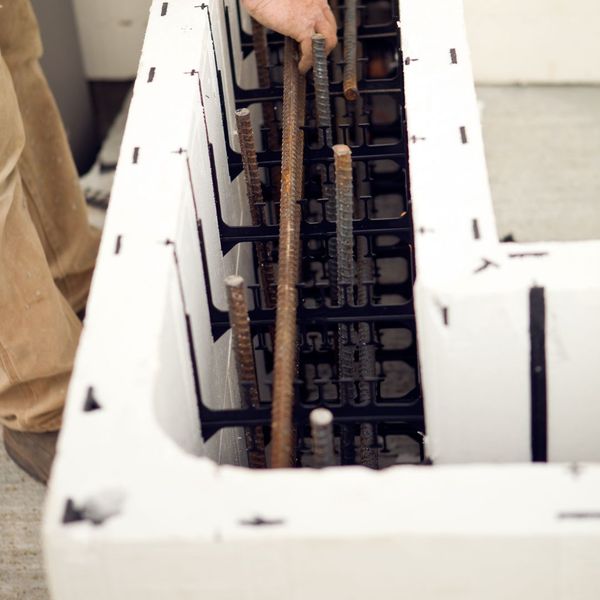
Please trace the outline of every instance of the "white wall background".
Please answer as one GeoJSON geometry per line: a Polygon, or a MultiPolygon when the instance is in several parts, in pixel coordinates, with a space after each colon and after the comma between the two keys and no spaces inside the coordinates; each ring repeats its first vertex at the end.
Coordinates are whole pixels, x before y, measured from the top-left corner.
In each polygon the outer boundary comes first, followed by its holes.
{"type": "Polygon", "coordinates": [[[464,0],[468,35],[471,47],[475,78],[477,83],[600,83],[600,63],[597,59],[600,52],[600,5],[598,0],[464,0]]]}
{"type": "MultiPolygon", "coordinates": [[[[464,0],[469,39],[472,49],[475,77],[477,83],[600,83],[600,62],[596,59],[600,52],[600,17],[598,0],[464,0]]],[[[90,79],[122,79],[135,77],[150,0],[106,0],[99,2],[92,0],[73,0],[77,15],[87,74],[90,79]]]]}

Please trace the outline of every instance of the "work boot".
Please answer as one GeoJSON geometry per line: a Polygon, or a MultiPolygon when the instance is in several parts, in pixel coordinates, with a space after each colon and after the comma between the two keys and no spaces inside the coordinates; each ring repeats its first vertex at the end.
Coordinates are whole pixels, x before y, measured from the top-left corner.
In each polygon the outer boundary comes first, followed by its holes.
{"type": "Polygon", "coordinates": [[[36,433],[15,431],[4,427],[4,443],[7,454],[19,467],[39,483],[47,484],[55,454],[58,432],[36,433]]]}

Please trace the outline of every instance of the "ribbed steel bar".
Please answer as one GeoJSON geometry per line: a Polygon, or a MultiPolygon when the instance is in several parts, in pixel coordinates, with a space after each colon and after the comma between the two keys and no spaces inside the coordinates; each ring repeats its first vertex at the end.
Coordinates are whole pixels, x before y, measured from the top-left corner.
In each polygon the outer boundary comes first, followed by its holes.
{"type": "MultiPolygon", "coordinates": [[[[248,310],[245,294],[244,278],[234,275],[225,279],[232,338],[233,353],[237,371],[241,402],[243,408],[259,408],[260,404],[253,349],[252,338],[250,330],[248,310]]],[[[245,427],[245,436],[249,468],[266,468],[266,462],[264,436],[261,426],[245,427]]]]}
{"type": "Polygon", "coordinates": [[[298,299],[296,286],[298,282],[300,255],[300,208],[298,202],[302,195],[303,151],[303,129],[305,114],[305,78],[298,72],[297,43],[286,37],[284,49],[284,92],[283,115],[282,169],[281,186],[279,257],[273,387],[272,420],[272,450],[271,461],[273,469],[293,466],[294,441],[292,415],[294,399],[294,383],[297,367],[297,315],[298,299]]]}
{"type": "Polygon", "coordinates": [[[319,130],[319,138],[321,142],[328,146],[333,145],[332,130],[331,103],[330,99],[328,65],[325,43],[325,36],[321,34],[314,34],[312,37],[313,61],[313,76],[315,92],[315,100],[317,123],[319,130]]]}
{"type": "Polygon", "coordinates": [[[344,56],[343,89],[345,98],[349,101],[355,101],[359,96],[357,80],[357,0],[346,0],[344,10],[344,38],[343,42],[344,56]]]}
{"type": "MultiPolygon", "coordinates": [[[[336,196],[336,242],[338,293],[338,305],[354,305],[354,269],[353,246],[353,190],[352,159],[350,147],[344,145],[337,145],[333,147],[334,157],[336,196]]],[[[340,400],[343,405],[347,405],[355,398],[354,381],[354,327],[348,323],[339,323],[338,328],[338,371],[340,400]]],[[[355,460],[354,437],[354,429],[348,425],[340,428],[341,444],[341,454],[342,464],[352,464],[355,460]]]]}
{"type": "MultiPolygon", "coordinates": [[[[369,379],[374,377],[376,373],[375,352],[374,340],[372,338],[369,324],[361,321],[358,325],[359,395],[360,405],[373,405],[373,385],[369,379]]],[[[368,302],[368,283],[372,281],[373,275],[373,262],[370,256],[367,240],[364,236],[359,236],[357,240],[358,268],[358,281],[356,299],[358,306],[366,306],[368,302]]],[[[379,468],[379,459],[377,445],[377,433],[374,425],[369,423],[361,423],[360,427],[359,448],[359,460],[362,465],[374,469],[379,468]]]]}
{"type": "MultiPolygon", "coordinates": [[[[260,175],[257,160],[255,141],[251,120],[250,111],[246,108],[236,110],[235,115],[242,158],[252,224],[256,226],[264,224],[263,197],[260,175]]],[[[258,242],[256,246],[256,252],[261,283],[267,308],[274,308],[276,301],[276,290],[274,269],[270,244],[258,242]]]]}
{"type": "MultiPolygon", "coordinates": [[[[269,51],[266,30],[262,24],[251,17],[253,45],[257,67],[258,81],[260,88],[271,88],[269,51]]],[[[268,145],[271,150],[276,150],[279,146],[279,137],[274,105],[272,102],[262,102],[262,108],[264,125],[267,129],[267,139],[268,145]]]]}
{"type": "Polygon", "coordinates": [[[333,415],[331,411],[325,408],[319,408],[314,410],[310,414],[310,421],[313,446],[313,466],[316,468],[322,468],[335,465],[334,443],[333,430],[333,415]]]}

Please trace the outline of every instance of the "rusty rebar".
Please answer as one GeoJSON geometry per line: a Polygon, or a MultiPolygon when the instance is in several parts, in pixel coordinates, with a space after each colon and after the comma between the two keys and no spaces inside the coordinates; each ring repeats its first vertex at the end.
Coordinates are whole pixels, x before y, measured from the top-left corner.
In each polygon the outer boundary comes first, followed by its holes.
{"type": "Polygon", "coordinates": [[[280,216],[279,259],[277,293],[276,336],[275,340],[272,415],[272,449],[271,462],[274,469],[292,466],[294,449],[292,416],[294,399],[294,383],[297,366],[297,314],[298,298],[296,286],[298,282],[300,257],[300,208],[298,202],[302,194],[303,154],[303,129],[305,114],[305,78],[298,72],[297,43],[286,37],[284,49],[283,130],[280,216]]]}
{"type": "MultiPolygon", "coordinates": [[[[376,375],[375,348],[369,324],[361,321],[358,326],[359,398],[361,406],[371,406],[373,402],[373,383],[372,378],[376,375]]],[[[373,279],[373,262],[370,256],[367,240],[363,235],[357,238],[358,272],[358,280],[356,300],[358,306],[366,306],[369,300],[368,285],[373,279]]],[[[374,425],[369,423],[361,423],[360,427],[359,448],[359,460],[362,465],[374,469],[379,468],[379,458],[377,446],[377,433],[374,425]]]]}
{"type": "MultiPolygon", "coordinates": [[[[336,196],[336,243],[338,294],[338,305],[354,305],[354,269],[353,246],[353,192],[352,157],[350,148],[345,145],[335,145],[333,149],[334,157],[336,196]]],[[[338,323],[338,364],[339,394],[342,405],[348,405],[355,398],[354,377],[355,334],[353,325],[346,323],[338,323]]],[[[354,429],[350,426],[341,426],[340,431],[342,464],[352,464],[354,460],[354,429]]]]}
{"type": "MultiPolygon", "coordinates": [[[[252,224],[256,226],[264,224],[264,203],[260,175],[257,160],[255,141],[251,120],[250,111],[246,108],[236,110],[235,116],[246,184],[249,208],[252,224]]],[[[276,290],[274,269],[271,248],[269,244],[256,242],[256,251],[260,281],[264,296],[266,308],[274,308],[276,301],[276,290]]]]}
{"type": "Polygon", "coordinates": [[[313,76],[315,92],[315,104],[319,138],[320,142],[329,147],[333,144],[332,129],[331,102],[330,97],[327,55],[325,44],[325,36],[321,34],[314,34],[312,37],[313,61],[313,76]]]}
{"type": "Polygon", "coordinates": [[[344,10],[344,42],[343,40],[344,56],[343,89],[345,98],[349,101],[356,101],[359,96],[357,77],[357,0],[346,0],[344,10]]]}
{"type": "MultiPolygon", "coordinates": [[[[271,88],[269,51],[266,30],[264,26],[253,18],[251,19],[253,44],[257,68],[258,82],[260,88],[271,88]]],[[[267,129],[267,142],[270,149],[275,151],[278,147],[279,137],[274,105],[271,101],[262,103],[263,121],[264,125],[267,129]]]]}
{"type": "Polygon", "coordinates": [[[333,415],[330,410],[323,408],[319,408],[311,411],[310,416],[311,431],[313,447],[313,466],[316,468],[323,468],[335,465],[333,426],[333,415]]]}
{"type": "MultiPolygon", "coordinates": [[[[243,408],[258,408],[260,403],[249,317],[245,293],[246,291],[243,278],[239,276],[233,275],[225,279],[231,329],[233,353],[237,372],[241,403],[243,408]]],[[[245,427],[245,436],[249,468],[266,468],[264,434],[261,426],[245,427]]]]}

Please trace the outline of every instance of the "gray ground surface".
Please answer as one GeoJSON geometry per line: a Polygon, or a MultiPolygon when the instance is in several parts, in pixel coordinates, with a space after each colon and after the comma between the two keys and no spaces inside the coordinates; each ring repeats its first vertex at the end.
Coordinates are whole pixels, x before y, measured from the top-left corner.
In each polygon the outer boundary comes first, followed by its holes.
{"type": "MultiPolygon", "coordinates": [[[[590,239],[600,237],[600,87],[482,87],[477,90],[484,105],[483,120],[486,151],[500,235],[513,234],[518,241],[590,239]]],[[[39,531],[44,488],[30,480],[11,464],[1,447],[0,452],[0,600],[47,600],[48,596],[44,586],[39,531]]]]}
{"type": "Polygon", "coordinates": [[[24,475],[8,458],[2,444],[0,448],[0,600],[45,600],[49,598],[45,585],[42,566],[40,535],[41,510],[45,492],[45,488],[24,475]]]}
{"type": "Polygon", "coordinates": [[[571,86],[567,87],[489,87],[478,87],[478,96],[483,105],[482,119],[486,154],[500,238],[512,233],[516,241],[551,241],[600,239],[600,87],[571,86]]]}

